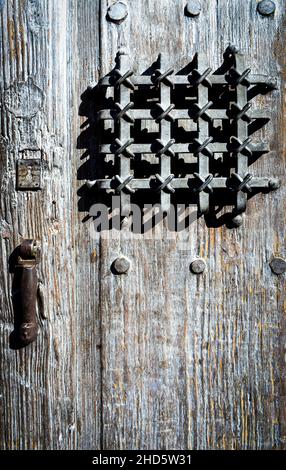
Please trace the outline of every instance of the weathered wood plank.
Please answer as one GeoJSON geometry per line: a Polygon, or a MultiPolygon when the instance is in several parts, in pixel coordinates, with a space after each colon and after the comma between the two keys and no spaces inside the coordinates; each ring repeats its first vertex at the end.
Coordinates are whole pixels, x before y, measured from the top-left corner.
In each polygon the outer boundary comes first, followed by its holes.
{"type": "Polygon", "coordinates": [[[1,122],[1,292],[1,447],[10,449],[73,448],[77,446],[77,423],[76,406],[77,386],[76,325],[75,258],[75,217],[76,199],[74,194],[75,174],[70,155],[71,147],[74,143],[69,119],[71,81],[67,74],[71,71],[69,63],[72,50],[71,39],[68,35],[70,14],[68,2],[31,1],[9,1],[1,3],[1,95],[2,99],[1,122]],[[13,316],[11,296],[12,276],[8,272],[8,257],[23,238],[38,238],[42,246],[42,260],[39,273],[45,294],[45,319],[39,318],[41,330],[37,342],[24,349],[18,350],[9,350],[9,336],[13,329],[13,316]],[[45,177],[44,190],[36,193],[15,191],[15,161],[22,156],[22,152],[29,158],[43,154],[45,177]]]}
{"type": "Polygon", "coordinates": [[[89,223],[85,221],[82,204],[85,199],[77,195],[74,189],[77,181],[77,190],[84,185],[82,178],[86,178],[86,166],[92,172],[95,160],[94,149],[94,140],[88,117],[90,110],[85,108],[85,100],[82,96],[86,89],[97,81],[100,64],[100,2],[91,0],[82,0],[69,2],[69,10],[72,14],[69,31],[73,32],[73,36],[70,40],[70,55],[71,59],[70,70],[70,129],[71,142],[70,152],[73,171],[73,178],[70,184],[73,196],[73,208],[74,220],[70,222],[75,228],[74,252],[76,257],[76,277],[74,286],[77,294],[77,299],[73,312],[77,322],[76,334],[77,340],[77,413],[78,425],[75,432],[77,436],[77,444],[75,448],[84,449],[100,449],[102,436],[101,427],[101,337],[99,304],[100,290],[100,275],[99,241],[92,238],[89,228],[89,223]]]}
{"type": "MultiPolygon", "coordinates": [[[[124,240],[124,231],[116,242],[102,240],[101,251],[102,379],[103,383],[103,448],[216,449],[280,448],[285,446],[285,427],[282,419],[284,403],[281,370],[283,360],[278,345],[283,340],[283,317],[284,279],[271,273],[268,263],[273,253],[284,253],[284,188],[274,194],[256,197],[249,201],[245,225],[235,231],[224,227],[208,228],[203,220],[195,221],[190,228],[188,246],[181,250],[179,240],[167,241],[165,231],[162,241],[124,240]],[[111,262],[122,253],[132,261],[132,270],[125,276],[114,276],[110,271],[111,262]],[[189,272],[189,263],[198,255],[206,258],[207,270],[203,276],[197,278],[189,272]]],[[[234,43],[245,53],[253,73],[266,73],[279,77],[282,58],[281,43],[283,3],[278,4],[274,18],[263,18],[256,13],[256,2],[236,1],[202,2],[202,13],[194,20],[184,16],[184,1],[128,1],[129,16],[120,26],[102,22],[102,75],[111,69],[111,61],[119,47],[128,47],[138,72],[143,72],[161,51],[169,53],[170,65],[185,66],[196,51],[205,52],[213,68],[220,64],[222,53],[229,43],[234,43]]],[[[281,88],[259,103],[271,111],[271,121],[262,136],[270,141],[272,152],[253,164],[255,174],[284,176],[282,148],[281,93],[281,88]]],[[[105,14],[108,2],[102,2],[102,18],[105,14]]]]}

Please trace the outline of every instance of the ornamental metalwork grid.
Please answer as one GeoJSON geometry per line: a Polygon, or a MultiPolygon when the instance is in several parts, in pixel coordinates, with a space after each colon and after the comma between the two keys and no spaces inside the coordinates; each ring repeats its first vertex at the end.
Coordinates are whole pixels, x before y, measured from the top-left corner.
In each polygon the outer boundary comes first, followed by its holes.
{"type": "Polygon", "coordinates": [[[263,110],[253,109],[248,93],[252,87],[258,87],[260,93],[267,93],[275,88],[275,83],[265,75],[252,74],[250,69],[245,66],[244,58],[233,45],[226,48],[222,67],[213,73],[204,54],[196,54],[192,62],[185,68],[186,74],[179,73],[175,74],[165,54],[160,54],[157,63],[157,68],[149,75],[135,75],[130,67],[129,56],[123,51],[118,51],[115,69],[99,81],[96,89],[103,90],[111,86],[113,93],[113,98],[102,102],[106,104],[96,112],[98,124],[108,120],[114,122],[114,134],[111,142],[98,144],[98,156],[112,154],[117,161],[119,171],[111,178],[103,178],[88,182],[89,187],[96,187],[100,190],[113,190],[115,194],[120,194],[122,215],[129,215],[132,196],[137,190],[149,190],[160,195],[161,210],[168,213],[172,196],[182,190],[191,191],[196,198],[199,214],[208,213],[211,198],[215,198],[216,191],[221,189],[236,195],[232,213],[233,218],[245,211],[248,194],[254,191],[265,191],[279,188],[279,180],[272,178],[253,176],[249,171],[249,158],[255,152],[264,153],[270,151],[265,143],[256,144],[249,135],[249,124],[256,120],[262,120],[264,126],[268,118],[263,110]],[[137,178],[131,168],[131,161],[146,154],[153,154],[158,162],[160,171],[147,178],[137,178]],[[143,120],[151,120],[157,124],[159,129],[158,138],[149,142],[142,142],[139,135],[133,132],[135,124],[143,120]],[[173,128],[178,120],[189,120],[196,129],[195,136],[186,142],[181,142],[174,138],[173,128]],[[225,158],[232,158],[233,170],[227,176],[210,172],[211,163],[216,154],[223,154],[225,158]],[[171,163],[178,155],[185,160],[191,155],[196,160],[196,171],[181,178],[177,173],[176,166],[171,163]],[[216,140],[210,131],[215,119],[228,124],[225,141],[216,140]],[[176,107],[176,103],[172,102],[173,90],[178,88],[181,96],[192,94],[188,105],[176,107]],[[158,99],[144,108],[144,91],[151,90],[158,99]],[[219,100],[211,100],[210,95],[215,87],[219,100]],[[135,95],[141,92],[140,109],[136,104],[135,95]],[[215,109],[216,103],[224,103],[215,109]],[[229,96],[224,101],[222,96],[229,96]]]}

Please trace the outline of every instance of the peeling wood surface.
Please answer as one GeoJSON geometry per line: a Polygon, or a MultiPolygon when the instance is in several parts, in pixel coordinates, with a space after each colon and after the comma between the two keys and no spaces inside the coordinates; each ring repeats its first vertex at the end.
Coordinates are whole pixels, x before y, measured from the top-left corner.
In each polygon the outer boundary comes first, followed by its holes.
{"type": "Polygon", "coordinates": [[[8,0],[0,2],[1,28],[0,66],[1,70],[0,203],[1,252],[0,257],[0,359],[1,363],[0,416],[0,448],[9,449],[285,449],[285,276],[274,276],[268,264],[273,254],[285,256],[285,184],[276,192],[256,196],[249,201],[244,225],[240,229],[208,228],[202,218],[191,223],[187,249],[176,236],[168,241],[165,230],[163,240],[136,239],[126,242],[124,233],[115,240],[93,240],[84,206],[77,192],[94,162],[86,151],[88,135],[81,126],[85,120],[81,96],[88,86],[113,68],[115,55],[119,47],[128,46],[137,71],[144,71],[160,52],[167,52],[176,69],[186,65],[196,51],[205,52],[213,69],[220,65],[222,54],[229,42],[235,44],[244,52],[253,72],[278,76],[278,90],[260,99],[258,105],[269,109],[271,120],[260,135],[270,143],[271,152],[259,158],[251,167],[256,175],[278,176],[285,182],[282,100],[283,56],[283,14],[286,2],[277,0],[275,17],[265,18],[258,15],[255,0],[202,0],[202,12],[196,19],[184,16],[185,1],[179,0],[128,0],[128,18],[120,25],[107,22],[105,17],[110,1],[78,0],[8,0]],[[44,316],[39,316],[41,331],[36,343],[20,350],[9,349],[9,336],[13,329],[12,276],[8,271],[8,258],[23,237],[40,239],[43,251],[39,272],[45,307],[44,316]],[[15,162],[20,156],[43,159],[45,171],[44,190],[37,192],[15,192],[15,162]],[[109,267],[120,253],[131,259],[132,268],[126,276],[114,276],[109,267]],[[207,262],[207,271],[199,278],[190,273],[189,264],[198,255],[207,262]]]}

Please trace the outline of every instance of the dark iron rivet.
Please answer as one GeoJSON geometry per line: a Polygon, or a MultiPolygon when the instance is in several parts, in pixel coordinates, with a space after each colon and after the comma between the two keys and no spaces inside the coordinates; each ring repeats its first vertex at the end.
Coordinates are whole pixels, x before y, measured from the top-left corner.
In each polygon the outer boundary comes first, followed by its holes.
{"type": "Polygon", "coordinates": [[[227,53],[231,55],[237,54],[239,51],[238,47],[235,45],[229,45],[226,50],[227,53]]]}
{"type": "Polygon", "coordinates": [[[269,78],[265,83],[265,85],[269,92],[270,91],[277,90],[278,86],[277,88],[277,80],[274,78],[269,78]]]}
{"type": "Polygon", "coordinates": [[[122,23],[126,18],[128,15],[128,11],[127,6],[124,2],[118,1],[109,7],[107,13],[107,18],[108,20],[118,24],[122,23]]]}
{"type": "Polygon", "coordinates": [[[113,267],[116,273],[119,274],[125,274],[130,268],[130,262],[127,258],[123,257],[118,257],[113,263],[113,267]]]}
{"type": "Polygon", "coordinates": [[[87,180],[86,179],[85,184],[89,190],[90,189],[93,187],[97,184],[97,181],[95,180],[87,180]]]}
{"type": "Polygon", "coordinates": [[[270,267],[273,273],[277,275],[282,274],[286,271],[286,260],[280,257],[274,257],[270,262],[270,267]]]}
{"type": "Polygon", "coordinates": [[[243,221],[243,217],[242,216],[238,214],[239,215],[236,215],[232,218],[231,223],[232,221],[232,226],[236,228],[242,225],[243,221]]]}
{"type": "Polygon", "coordinates": [[[268,182],[268,185],[269,189],[274,190],[278,190],[281,185],[281,181],[277,178],[270,178],[268,182]]]}
{"type": "Polygon", "coordinates": [[[269,0],[263,0],[258,4],[257,8],[258,12],[263,16],[268,16],[274,14],[276,7],[275,3],[273,1],[269,0]]]}
{"type": "Polygon", "coordinates": [[[190,264],[190,269],[192,273],[196,274],[200,274],[204,272],[206,268],[206,264],[204,260],[201,258],[199,258],[195,260],[190,264]]]}
{"type": "Polygon", "coordinates": [[[185,14],[192,17],[200,15],[201,7],[200,1],[196,0],[189,0],[186,5],[185,10],[185,14]]]}

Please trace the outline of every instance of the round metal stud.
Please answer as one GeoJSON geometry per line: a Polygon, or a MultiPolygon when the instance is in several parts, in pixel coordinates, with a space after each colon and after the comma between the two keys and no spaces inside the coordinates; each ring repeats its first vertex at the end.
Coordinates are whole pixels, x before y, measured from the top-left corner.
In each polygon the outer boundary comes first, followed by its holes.
{"type": "Polygon", "coordinates": [[[112,266],[116,274],[125,274],[130,268],[130,262],[127,258],[123,257],[119,257],[114,261],[112,266]]]}
{"type": "Polygon", "coordinates": [[[199,258],[191,262],[190,268],[191,272],[195,274],[200,274],[204,272],[206,268],[206,264],[204,260],[201,258],[199,258]]]}
{"type": "Polygon", "coordinates": [[[241,215],[237,215],[233,217],[231,221],[232,226],[236,228],[242,225],[243,221],[243,219],[241,215]]]}
{"type": "Polygon", "coordinates": [[[258,3],[257,8],[258,12],[263,16],[268,16],[274,14],[276,7],[275,3],[271,0],[262,0],[262,1],[258,3]]]}
{"type": "Polygon", "coordinates": [[[277,178],[270,178],[268,182],[268,185],[269,189],[274,190],[278,190],[281,185],[281,181],[277,178]]]}
{"type": "Polygon", "coordinates": [[[118,1],[110,6],[107,11],[107,19],[112,22],[119,24],[123,22],[126,18],[128,15],[128,9],[126,4],[120,1],[118,1]]]}
{"type": "Polygon", "coordinates": [[[277,80],[274,78],[271,77],[266,81],[265,85],[268,91],[270,91],[277,90],[278,86],[277,85],[277,80]]]}
{"type": "Polygon", "coordinates": [[[186,15],[194,17],[199,15],[201,11],[201,5],[199,0],[189,0],[186,5],[185,9],[185,13],[186,15]]]}
{"type": "Polygon", "coordinates": [[[282,274],[286,271],[286,260],[280,257],[274,257],[270,262],[270,267],[273,273],[277,275],[282,274]]]}

